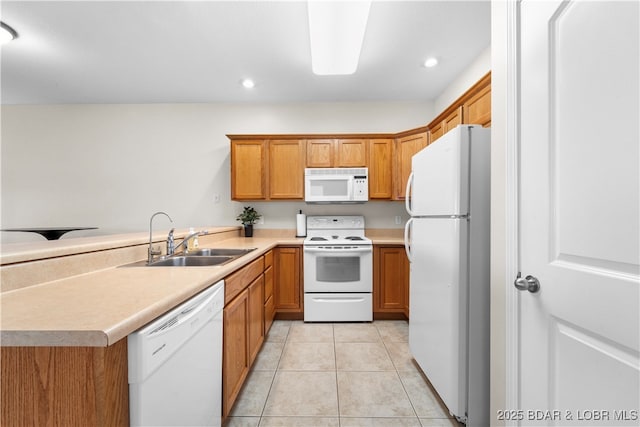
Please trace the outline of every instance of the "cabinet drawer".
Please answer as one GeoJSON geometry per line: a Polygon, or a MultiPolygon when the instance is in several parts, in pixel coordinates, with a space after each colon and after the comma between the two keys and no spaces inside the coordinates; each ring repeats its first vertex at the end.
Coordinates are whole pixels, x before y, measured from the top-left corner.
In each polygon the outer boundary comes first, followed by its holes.
{"type": "Polygon", "coordinates": [[[225,305],[228,303],[262,273],[264,269],[264,257],[259,257],[248,265],[233,273],[225,278],[225,305]]]}
{"type": "Polygon", "coordinates": [[[273,265],[273,251],[271,250],[264,254],[264,268],[267,269],[273,265]]]}
{"type": "Polygon", "coordinates": [[[273,268],[267,268],[264,272],[265,280],[264,301],[266,302],[273,294],[273,268]]]}

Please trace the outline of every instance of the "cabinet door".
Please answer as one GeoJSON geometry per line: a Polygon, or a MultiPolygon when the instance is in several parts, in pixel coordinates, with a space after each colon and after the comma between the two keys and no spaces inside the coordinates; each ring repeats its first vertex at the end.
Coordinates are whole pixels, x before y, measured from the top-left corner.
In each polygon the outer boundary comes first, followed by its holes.
{"type": "Polygon", "coordinates": [[[374,276],[374,311],[386,313],[405,313],[408,303],[407,301],[409,277],[409,266],[405,251],[403,246],[382,246],[376,248],[374,253],[376,270],[374,276]]]}
{"type": "Polygon", "coordinates": [[[363,139],[341,139],[336,142],[336,156],[335,167],[366,167],[367,163],[367,141],[363,139]]]}
{"type": "Polygon", "coordinates": [[[274,257],[275,279],[274,287],[275,307],[276,311],[289,312],[302,312],[301,293],[301,247],[280,247],[275,249],[274,257]]]}
{"type": "Polygon", "coordinates": [[[332,167],[334,163],[334,149],[335,141],[332,139],[314,139],[306,141],[306,166],[315,168],[332,167]]]}
{"type": "Polygon", "coordinates": [[[273,251],[270,251],[265,254],[264,287],[264,335],[266,336],[273,322],[275,314],[274,297],[273,298],[274,290],[274,284],[273,251]]]}
{"type": "Polygon", "coordinates": [[[477,93],[464,103],[464,124],[478,124],[484,127],[491,127],[491,88],[490,84],[483,88],[477,93]]]}
{"type": "Polygon", "coordinates": [[[303,140],[271,140],[269,143],[269,198],[274,199],[304,199],[304,194],[305,145],[303,140]]]}
{"type": "Polygon", "coordinates": [[[429,129],[429,142],[432,143],[439,138],[444,134],[444,122],[440,122],[429,129]]]}
{"type": "Polygon", "coordinates": [[[266,149],[265,141],[261,140],[233,140],[231,143],[231,196],[233,200],[258,200],[266,198],[265,184],[266,176],[266,149]]]}
{"type": "Polygon", "coordinates": [[[412,156],[423,148],[427,146],[427,132],[422,132],[420,133],[403,137],[396,140],[396,173],[395,182],[394,199],[399,200],[404,200],[407,180],[411,171],[411,162],[412,156]]]}
{"type": "Polygon", "coordinates": [[[250,365],[252,364],[259,351],[264,340],[264,276],[260,275],[248,288],[248,297],[249,315],[248,334],[249,356],[250,365]]]}
{"type": "Polygon", "coordinates": [[[443,126],[445,133],[456,127],[457,125],[462,124],[463,120],[463,110],[462,106],[460,106],[448,116],[445,118],[443,126]]]}
{"type": "Polygon", "coordinates": [[[369,141],[369,199],[390,199],[392,196],[392,168],[393,139],[374,139],[369,141]]]}
{"type": "Polygon", "coordinates": [[[232,301],[225,306],[223,314],[224,318],[223,325],[223,416],[227,416],[232,407],[246,377],[249,369],[250,363],[248,339],[249,307],[248,290],[246,289],[232,301]]]}

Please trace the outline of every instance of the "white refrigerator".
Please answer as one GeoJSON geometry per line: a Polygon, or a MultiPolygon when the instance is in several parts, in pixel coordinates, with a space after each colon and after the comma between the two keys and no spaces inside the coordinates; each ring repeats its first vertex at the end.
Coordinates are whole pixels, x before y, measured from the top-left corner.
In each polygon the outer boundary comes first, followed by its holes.
{"type": "Polygon", "coordinates": [[[406,205],[410,218],[405,227],[405,246],[410,263],[410,296],[409,341],[411,353],[454,417],[470,426],[489,426],[489,325],[490,147],[490,130],[478,126],[462,125],[455,128],[413,156],[412,171],[407,184],[406,205]]]}

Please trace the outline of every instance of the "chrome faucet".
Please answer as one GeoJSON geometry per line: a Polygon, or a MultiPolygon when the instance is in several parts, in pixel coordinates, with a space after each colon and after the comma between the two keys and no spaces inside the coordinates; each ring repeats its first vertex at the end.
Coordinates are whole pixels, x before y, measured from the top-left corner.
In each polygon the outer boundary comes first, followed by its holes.
{"type": "Polygon", "coordinates": [[[183,239],[179,244],[175,245],[173,242],[173,228],[169,235],[167,245],[167,255],[171,255],[175,254],[178,249],[183,245],[183,253],[188,253],[188,241],[196,237],[199,236],[207,235],[208,231],[204,230],[190,234],[183,239]],[[172,241],[171,245],[170,246],[169,241],[172,241]]]}
{"type": "Polygon", "coordinates": [[[161,254],[161,250],[155,249],[157,250],[154,250],[152,240],[152,228],[153,220],[155,216],[160,214],[165,215],[173,224],[173,221],[170,216],[166,213],[161,211],[158,211],[152,215],[150,219],[149,232],[149,239],[148,258],[148,262],[149,264],[153,262],[154,256],[155,255],[159,255],[161,254]]]}

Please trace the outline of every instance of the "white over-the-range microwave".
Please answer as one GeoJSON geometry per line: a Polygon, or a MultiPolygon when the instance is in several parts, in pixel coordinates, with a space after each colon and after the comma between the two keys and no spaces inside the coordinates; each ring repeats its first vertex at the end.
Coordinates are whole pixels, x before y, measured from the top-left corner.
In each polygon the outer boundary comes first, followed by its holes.
{"type": "Polygon", "coordinates": [[[368,201],[368,168],[305,168],[305,201],[308,203],[363,203],[368,201]]]}

